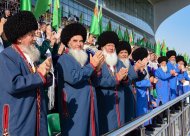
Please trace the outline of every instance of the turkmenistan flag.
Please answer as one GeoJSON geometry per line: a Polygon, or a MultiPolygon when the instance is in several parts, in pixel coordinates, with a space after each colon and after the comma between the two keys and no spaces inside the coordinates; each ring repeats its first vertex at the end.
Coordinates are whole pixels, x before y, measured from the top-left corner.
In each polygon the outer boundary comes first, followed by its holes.
{"type": "Polygon", "coordinates": [[[140,46],[146,48],[146,44],[147,40],[146,37],[143,37],[140,41],[140,46]]]}
{"type": "Polygon", "coordinates": [[[137,40],[137,41],[136,45],[139,46],[141,45],[141,41],[138,37],[137,40]]]}
{"type": "Polygon", "coordinates": [[[107,26],[106,27],[106,31],[112,31],[112,27],[111,22],[109,19],[107,26]]]}
{"type": "Polygon", "coordinates": [[[124,33],[124,37],[123,40],[129,42],[129,35],[127,27],[124,33]]]}
{"type": "Polygon", "coordinates": [[[161,53],[162,51],[162,56],[166,56],[167,51],[167,47],[165,43],[165,41],[163,41],[162,46],[161,53]]]}
{"type": "Polygon", "coordinates": [[[99,24],[100,34],[103,32],[102,19],[102,6],[101,4],[100,9],[98,16],[99,20],[99,24]]]}
{"type": "Polygon", "coordinates": [[[117,33],[117,34],[119,38],[119,40],[123,40],[122,32],[120,26],[119,27],[117,33]]]}
{"type": "Polygon", "coordinates": [[[83,15],[82,11],[79,18],[79,21],[82,25],[83,23],[83,15]]]}
{"type": "Polygon", "coordinates": [[[90,33],[94,35],[100,35],[99,21],[98,12],[98,0],[96,0],[96,4],[94,10],[94,15],[93,15],[90,27],[90,33]]]}
{"type": "Polygon", "coordinates": [[[134,45],[134,31],[132,30],[131,34],[129,36],[129,43],[132,45],[134,45]]]}
{"type": "Polygon", "coordinates": [[[155,46],[156,46],[155,49],[155,54],[158,56],[160,56],[161,50],[161,46],[159,41],[158,41],[155,46]]]}
{"type": "Polygon", "coordinates": [[[31,11],[31,0],[21,0],[20,3],[20,10],[23,11],[31,11]]]}
{"type": "Polygon", "coordinates": [[[185,53],[183,56],[185,61],[189,60],[188,59],[188,55],[185,53]]]}
{"type": "Polygon", "coordinates": [[[51,4],[51,0],[37,0],[34,12],[34,14],[37,20],[42,14],[46,13],[46,11],[50,9],[51,4]]]}
{"type": "Polygon", "coordinates": [[[61,19],[60,15],[61,13],[60,9],[61,11],[60,6],[60,1],[58,0],[54,0],[54,5],[53,14],[53,18],[52,25],[57,31],[60,25],[61,19]]]}

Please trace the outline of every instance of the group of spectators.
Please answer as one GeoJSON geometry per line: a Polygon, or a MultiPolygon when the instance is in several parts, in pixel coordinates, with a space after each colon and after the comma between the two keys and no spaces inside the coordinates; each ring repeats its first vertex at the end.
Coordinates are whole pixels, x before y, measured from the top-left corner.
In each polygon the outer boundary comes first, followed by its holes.
{"type": "MultiPolygon", "coordinates": [[[[119,41],[118,35],[112,31],[106,31],[98,36],[87,32],[86,28],[76,20],[72,22],[68,23],[69,19],[65,19],[61,28],[56,31],[52,29],[51,25],[42,21],[37,22],[33,14],[27,11],[22,11],[10,17],[10,13],[1,18],[0,27],[0,33],[1,37],[0,44],[0,80],[0,88],[1,92],[0,105],[0,123],[0,133],[4,135],[40,135],[44,136],[48,135],[47,126],[47,113],[59,113],[61,130],[61,135],[101,135],[120,127],[130,121],[147,113],[153,109],[174,99],[190,90],[189,82],[190,80],[186,69],[187,63],[182,56],[177,56],[175,51],[171,50],[167,52],[166,56],[156,56],[154,52],[148,51],[146,48],[134,46],[125,41],[119,41]]],[[[145,123],[146,130],[151,131],[156,127],[163,123],[163,116],[168,116],[163,114],[145,123]]],[[[171,112],[174,113],[181,107],[178,104],[171,108],[171,112]]]]}

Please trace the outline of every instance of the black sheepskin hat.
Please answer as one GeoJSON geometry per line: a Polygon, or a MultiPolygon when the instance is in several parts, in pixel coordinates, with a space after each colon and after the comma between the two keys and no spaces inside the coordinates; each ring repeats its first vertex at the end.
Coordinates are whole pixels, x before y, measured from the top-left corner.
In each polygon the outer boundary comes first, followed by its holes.
{"type": "Polygon", "coordinates": [[[116,47],[118,45],[119,41],[118,35],[114,32],[112,31],[106,31],[101,34],[100,35],[98,38],[97,42],[98,46],[98,48],[99,50],[107,44],[109,43],[113,43],[115,46],[116,47]]]}
{"type": "Polygon", "coordinates": [[[83,37],[83,42],[87,41],[86,40],[87,33],[86,29],[82,24],[78,23],[73,23],[68,25],[64,28],[63,29],[61,33],[61,41],[64,45],[68,47],[68,43],[73,36],[80,35],[83,37]]]}
{"type": "Polygon", "coordinates": [[[158,62],[159,64],[163,62],[164,60],[167,64],[168,60],[168,58],[166,56],[162,56],[158,58],[158,62]]]}
{"type": "Polygon", "coordinates": [[[148,57],[148,52],[146,48],[140,47],[141,48],[137,48],[137,49],[133,51],[132,56],[133,60],[135,61],[142,60],[147,57],[148,57]]]}
{"type": "Polygon", "coordinates": [[[167,52],[166,55],[168,59],[172,56],[175,56],[176,58],[176,52],[173,50],[171,50],[167,52]]]}
{"type": "Polygon", "coordinates": [[[184,57],[182,56],[178,56],[177,55],[176,60],[177,63],[181,61],[185,62],[184,57]]]}
{"type": "Polygon", "coordinates": [[[33,14],[32,12],[28,11],[20,11],[19,13],[15,14],[15,15],[10,17],[4,25],[4,31],[7,38],[9,42],[14,43],[18,40],[17,39],[34,30],[37,30],[38,29],[38,25],[36,19],[33,14]]]}
{"type": "Polygon", "coordinates": [[[118,55],[119,53],[119,52],[123,50],[127,50],[129,56],[131,53],[131,47],[129,43],[130,42],[124,41],[119,41],[119,43],[116,47],[116,51],[118,55]]]}

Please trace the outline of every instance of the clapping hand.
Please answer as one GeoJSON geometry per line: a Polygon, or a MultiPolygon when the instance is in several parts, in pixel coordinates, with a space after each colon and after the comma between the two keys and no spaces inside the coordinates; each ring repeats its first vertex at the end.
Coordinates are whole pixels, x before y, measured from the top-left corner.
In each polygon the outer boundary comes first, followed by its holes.
{"type": "Polygon", "coordinates": [[[37,70],[39,72],[44,76],[48,73],[49,73],[51,68],[52,62],[52,60],[50,56],[49,58],[48,58],[41,64],[39,66],[37,70]]]}
{"type": "Polygon", "coordinates": [[[126,77],[128,73],[128,69],[127,68],[123,68],[123,66],[116,75],[119,81],[120,81],[126,77]]]}
{"type": "Polygon", "coordinates": [[[90,62],[96,69],[103,65],[104,59],[104,55],[103,57],[102,51],[97,51],[93,57],[90,53],[90,62]]]}

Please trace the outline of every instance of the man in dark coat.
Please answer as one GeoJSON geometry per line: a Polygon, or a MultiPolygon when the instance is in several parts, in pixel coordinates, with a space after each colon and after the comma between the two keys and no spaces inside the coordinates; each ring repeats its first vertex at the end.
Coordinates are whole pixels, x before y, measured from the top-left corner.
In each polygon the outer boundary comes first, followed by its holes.
{"type": "Polygon", "coordinates": [[[86,38],[87,33],[85,28],[82,24],[76,23],[68,25],[62,30],[61,37],[61,44],[63,44],[69,48],[68,54],[67,52],[60,56],[57,63],[58,67],[58,75],[59,103],[59,107],[61,127],[62,135],[64,136],[68,135],[73,136],[79,135],[84,136],[94,136],[99,135],[98,119],[97,102],[95,90],[94,88],[95,84],[94,80],[97,76],[98,72],[100,69],[98,68],[102,62],[104,58],[100,50],[94,56],[90,56],[90,62],[87,61],[88,57],[87,53],[83,50],[84,42],[86,38]]]}
{"type": "Polygon", "coordinates": [[[36,68],[36,63],[39,59],[40,53],[33,44],[34,37],[34,33],[37,28],[37,22],[34,16],[31,12],[27,11],[21,11],[20,13],[16,14],[8,19],[4,26],[4,31],[7,38],[13,44],[5,49],[0,55],[0,89],[1,93],[0,106],[0,135],[29,136],[47,136],[47,117],[43,87],[48,84],[46,76],[50,69],[51,65],[51,61],[49,58],[37,67],[36,68]]]}

